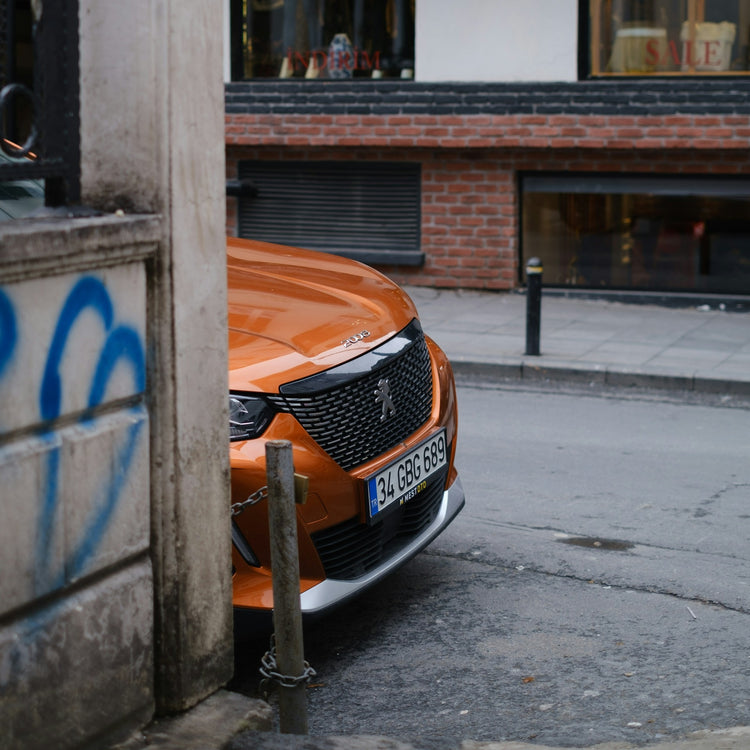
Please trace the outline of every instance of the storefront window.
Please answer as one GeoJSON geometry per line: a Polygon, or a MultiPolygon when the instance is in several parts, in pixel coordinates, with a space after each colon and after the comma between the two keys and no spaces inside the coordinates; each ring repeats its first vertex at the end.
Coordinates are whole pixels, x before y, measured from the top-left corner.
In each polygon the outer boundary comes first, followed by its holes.
{"type": "Polygon", "coordinates": [[[414,78],[414,0],[280,0],[232,0],[232,74],[234,79],[273,78],[330,79],[378,78],[385,77],[414,78]]]}
{"type": "Polygon", "coordinates": [[[595,76],[642,75],[718,75],[750,73],[750,49],[748,42],[750,23],[750,0],[589,0],[589,75],[595,76]]]}
{"type": "Polygon", "coordinates": [[[750,281],[750,181],[696,177],[692,179],[608,176],[534,176],[522,178],[522,244],[525,257],[537,256],[543,260],[545,285],[574,287],[671,291],[697,291],[747,294],[750,281]]]}

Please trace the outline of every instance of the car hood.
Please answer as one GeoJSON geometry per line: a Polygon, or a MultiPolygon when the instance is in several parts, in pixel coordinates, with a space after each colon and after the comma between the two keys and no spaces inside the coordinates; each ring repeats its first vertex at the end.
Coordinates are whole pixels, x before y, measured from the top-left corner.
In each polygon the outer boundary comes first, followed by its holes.
{"type": "Polygon", "coordinates": [[[330,368],[372,349],[391,337],[417,316],[413,303],[401,289],[375,270],[356,262],[333,255],[266,243],[227,238],[228,268],[229,386],[234,391],[276,392],[281,384],[330,368]]]}

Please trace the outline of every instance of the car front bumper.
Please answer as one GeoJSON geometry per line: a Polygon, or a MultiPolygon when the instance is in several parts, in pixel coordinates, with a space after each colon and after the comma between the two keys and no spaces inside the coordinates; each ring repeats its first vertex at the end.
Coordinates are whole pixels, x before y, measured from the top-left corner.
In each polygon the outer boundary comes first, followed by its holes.
{"type": "Polygon", "coordinates": [[[459,477],[456,478],[450,487],[444,491],[439,511],[433,522],[422,532],[394,555],[385,560],[379,565],[358,578],[349,580],[326,579],[302,593],[300,598],[302,614],[314,614],[340,604],[376,583],[408,561],[435,539],[460,511],[465,503],[464,491],[459,477]]]}

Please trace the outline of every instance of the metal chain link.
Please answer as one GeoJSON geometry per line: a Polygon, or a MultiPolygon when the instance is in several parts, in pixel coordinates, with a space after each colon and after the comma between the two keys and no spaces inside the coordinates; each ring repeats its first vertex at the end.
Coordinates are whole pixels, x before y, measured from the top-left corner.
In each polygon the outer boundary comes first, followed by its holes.
{"type": "Polygon", "coordinates": [[[304,661],[304,671],[302,675],[296,676],[282,675],[277,669],[276,659],[275,636],[271,635],[271,649],[262,657],[259,671],[264,678],[263,683],[270,681],[275,683],[284,688],[293,688],[308,682],[317,674],[307,661],[304,661]]]}
{"type": "Polygon", "coordinates": [[[231,507],[231,515],[234,517],[242,513],[247,508],[267,498],[268,494],[268,490],[267,486],[263,486],[258,490],[250,495],[245,501],[232,504],[231,507]]]}

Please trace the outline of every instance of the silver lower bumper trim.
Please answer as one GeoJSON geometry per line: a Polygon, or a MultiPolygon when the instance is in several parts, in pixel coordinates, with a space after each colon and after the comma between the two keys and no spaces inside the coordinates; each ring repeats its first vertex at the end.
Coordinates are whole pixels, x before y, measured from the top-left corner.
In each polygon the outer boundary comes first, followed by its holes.
{"type": "Polygon", "coordinates": [[[368,587],[374,584],[409,560],[436,538],[439,534],[453,519],[463,507],[465,500],[464,492],[459,478],[444,492],[439,511],[434,521],[417,537],[395,555],[357,579],[349,580],[326,579],[300,595],[301,609],[304,614],[313,614],[338,604],[358,594],[368,587]]]}

